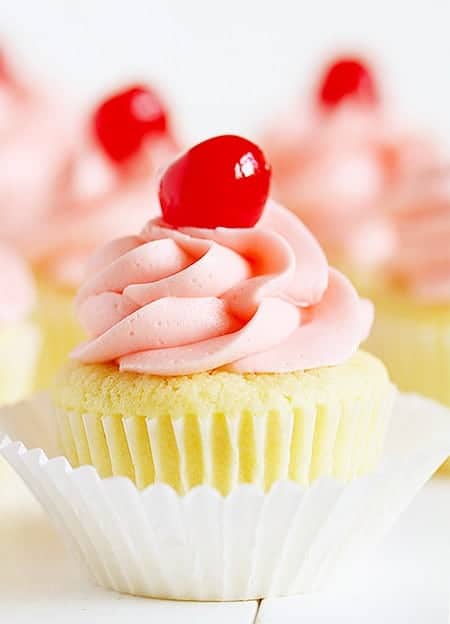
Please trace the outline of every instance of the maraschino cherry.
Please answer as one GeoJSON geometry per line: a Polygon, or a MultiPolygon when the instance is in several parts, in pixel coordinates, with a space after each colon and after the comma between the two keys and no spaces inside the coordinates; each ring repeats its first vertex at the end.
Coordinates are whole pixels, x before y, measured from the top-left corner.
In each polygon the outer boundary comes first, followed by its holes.
{"type": "Polygon", "coordinates": [[[110,159],[117,163],[123,163],[138,153],[145,139],[152,135],[162,135],[168,132],[168,116],[161,101],[155,92],[144,86],[134,86],[118,92],[100,104],[93,116],[93,131],[103,149],[110,159]]]}
{"type": "Polygon", "coordinates": [[[254,226],[261,216],[267,199],[270,185],[271,170],[260,148],[246,139],[236,135],[224,135],[212,138],[198,144],[186,152],[168,167],[160,182],[159,197],[164,219],[167,223],[175,227],[186,226],[212,229],[217,227],[246,228],[254,226]]]}
{"type": "Polygon", "coordinates": [[[326,109],[332,109],[338,106],[344,101],[351,100],[364,105],[372,105],[376,103],[378,99],[378,94],[376,85],[373,76],[371,72],[364,62],[356,58],[349,57],[347,58],[343,57],[336,60],[327,67],[320,82],[317,96],[319,105],[326,109]]]}

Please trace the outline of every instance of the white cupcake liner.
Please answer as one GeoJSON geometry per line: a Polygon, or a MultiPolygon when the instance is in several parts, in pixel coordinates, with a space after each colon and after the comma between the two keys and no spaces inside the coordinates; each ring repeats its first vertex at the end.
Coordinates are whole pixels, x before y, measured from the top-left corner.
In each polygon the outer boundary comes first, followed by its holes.
{"type": "MultiPolygon", "coordinates": [[[[399,395],[396,400],[392,422],[387,436],[385,454],[376,472],[347,483],[321,478],[308,488],[289,481],[278,481],[266,495],[257,485],[239,485],[225,498],[209,486],[200,486],[181,496],[163,483],[140,490],[124,476],[101,479],[91,465],[73,470],[64,457],[49,459],[42,449],[28,450],[22,442],[13,442],[37,405],[33,402],[0,411],[0,429],[7,432],[0,437],[0,452],[21,476],[61,530],[72,549],[85,564],[98,584],[121,592],[155,597],[188,600],[238,600],[289,595],[314,591],[330,584],[356,555],[360,556],[379,540],[450,452],[450,411],[435,402],[412,395],[399,395]]],[[[28,431],[28,445],[39,434],[41,418],[45,421],[46,410],[37,410],[35,435],[28,431]]]]}

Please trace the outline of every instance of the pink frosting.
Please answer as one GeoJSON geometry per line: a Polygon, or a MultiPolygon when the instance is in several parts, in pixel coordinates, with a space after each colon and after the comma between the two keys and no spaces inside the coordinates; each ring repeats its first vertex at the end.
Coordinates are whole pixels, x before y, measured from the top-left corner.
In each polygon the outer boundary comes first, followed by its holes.
{"type": "Polygon", "coordinates": [[[395,244],[386,269],[399,282],[417,299],[427,302],[450,302],[450,168],[437,168],[426,171],[406,181],[393,195],[387,207],[394,235],[395,244]]]}
{"type": "Polygon", "coordinates": [[[20,244],[24,231],[31,229],[31,223],[38,223],[52,200],[56,182],[60,174],[70,138],[71,125],[68,121],[69,113],[58,98],[53,98],[31,85],[10,80],[0,79],[0,237],[15,245],[20,244]]]}
{"type": "Polygon", "coordinates": [[[0,323],[9,323],[23,320],[32,310],[35,300],[35,290],[32,276],[24,260],[12,249],[4,244],[0,244],[0,264],[2,268],[0,272],[0,323]]]}
{"type": "Polygon", "coordinates": [[[88,131],[82,133],[82,138],[76,150],[67,161],[65,175],[61,178],[59,192],[55,193],[56,201],[50,204],[47,211],[33,229],[26,232],[25,243],[26,251],[35,266],[50,279],[63,286],[77,288],[83,280],[87,260],[94,250],[111,239],[131,234],[141,229],[150,216],[159,214],[159,205],[157,201],[157,184],[159,171],[174,154],[176,147],[172,139],[154,141],[126,168],[117,168],[108,160],[88,131]]]}
{"type": "Polygon", "coordinates": [[[273,167],[276,196],[305,222],[331,256],[366,265],[377,265],[389,255],[392,245],[391,230],[379,208],[387,189],[405,174],[418,169],[425,163],[435,160],[437,150],[431,141],[404,128],[399,130],[384,115],[381,110],[343,106],[333,113],[324,114],[319,111],[296,111],[286,117],[267,137],[266,151],[273,167]]]}
{"type": "Polygon", "coordinates": [[[318,243],[297,218],[270,200],[262,217],[254,228],[242,229],[219,228],[215,230],[191,228],[172,229],[158,219],[151,220],[139,236],[125,237],[108,244],[94,256],[89,265],[90,277],[77,294],[77,307],[80,319],[92,339],[76,349],[72,356],[85,363],[117,361],[122,370],[166,376],[189,374],[221,368],[239,373],[262,372],[285,372],[338,364],[349,358],[367,335],[372,321],[372,304],[360,299],[352,285],[342,274],[330,268],[318,243]]]}

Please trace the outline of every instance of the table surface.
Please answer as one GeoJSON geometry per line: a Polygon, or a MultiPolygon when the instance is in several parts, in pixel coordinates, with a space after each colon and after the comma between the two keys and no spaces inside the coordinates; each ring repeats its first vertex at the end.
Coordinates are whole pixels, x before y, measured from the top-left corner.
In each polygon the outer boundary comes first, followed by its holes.
{"type": "Polygon", "coordinates": [[[3,495],[0,505],[0,621],[16,624],[40,624],[57,618],[65,624],[81,624],[87,622],[123,623],[125,617],[135,624],[154,622],[161,624],[177,624],[186,622],[224,624],[288,624],[294,622],[321,624],[345,620],[346,624],[366,623],[401,624],[449,624],[450,560],[450,480],[435,480],[423,490],[370,561],[356,567],[349,582],[333,593],[254,602],[202,604],[159,601],[124,596],[92,587],[68,555],[59,537],[48,523],[44,514],[16,477],[12,475],[2,482],[3,495]]]}

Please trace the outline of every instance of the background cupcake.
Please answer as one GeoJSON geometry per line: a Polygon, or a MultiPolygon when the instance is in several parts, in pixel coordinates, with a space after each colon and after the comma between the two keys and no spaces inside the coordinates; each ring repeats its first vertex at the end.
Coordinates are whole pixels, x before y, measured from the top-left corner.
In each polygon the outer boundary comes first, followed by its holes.
{"type": "Polygon", "coordinates": [[[450,169],[437,167],[422,172],[420,176],[409,178],[391,195],[386,207],[394,243],[389,261],[380,269],[377,285],[368,292],[375,302],[377,312],[375,324],[367,345],[385,361],[395,381],[401,389],[420,393],[450,405],[450,169]]]}
{"type": "Polygon", "coordinates": [[[0,275],[0,404],[11,403],[24,398],[31,392],[34,372],[40,343],[38,330],[30,319],[35,301],[35,290],[32,276],[22,259],[10,248],[0,243],[0,260],[2,268],[0,275]]]}
{"type": "Polygon", "coordinates": [[[115,237],[132,233],[141,228],[150,214],[157,214],[156,189],[159,169],[177,149],[167,111],[155,92],[144,86],[133,86],[116,93],[99,105],[83,132],[75,149],[68,157],[51,202],[37,223],[31,223],[23,233],[20,243],[24,252],[31,261],[38,277],[39,293],[37,318],[43,332],[44,343],[37,373],[36,387],[46,387],[70,350],[83,336],[82,330],[75,318],[72,307],[73,296],[82,279],[87,258],[100,245],[115,237]]]}
{"type": "Polygon", "coordinates": [[[387,190],[405,175],[412,174],[426,163],[436,159],[438,149],[428,137],[412,130],[389,111],[373,71],[366,62],[355,57],[342,57],[333,61],[325,68],[310,102],[300,104],[266,136],[267,151],[273,164],[275,197],[299,216],[318,238],[330,258],[341,266],[357,280],[367,281],[373,268],[386,258],[391,244],[390,232],[380,209],[387,190]]]}

